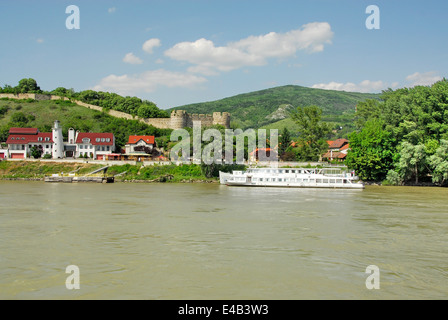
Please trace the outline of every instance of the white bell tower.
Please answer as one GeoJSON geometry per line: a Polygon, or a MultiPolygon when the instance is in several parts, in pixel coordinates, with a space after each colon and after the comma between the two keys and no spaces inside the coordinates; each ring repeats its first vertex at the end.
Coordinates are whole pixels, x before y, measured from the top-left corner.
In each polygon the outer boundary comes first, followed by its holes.
{"type": "Polygon", "coordinates": [[[63,140],[62,129],[58,120],[56,120],[53,127],[52,132],[53,144],[52,155],[53,159],[62,158],[63,158],[64,152],[64,145],[63,140]]]}

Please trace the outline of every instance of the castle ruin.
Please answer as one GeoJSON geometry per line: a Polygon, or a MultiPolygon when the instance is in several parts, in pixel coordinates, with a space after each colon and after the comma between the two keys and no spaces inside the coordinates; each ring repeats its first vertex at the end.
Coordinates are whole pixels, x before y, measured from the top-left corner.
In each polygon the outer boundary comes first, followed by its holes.
{"type": "Polygon", "coordinates": [[[170,118],[156,118],[142,119],[142,121],[146,123],[155,127],[160,128],[181,129],[187,127],[193,127],[193,122],[200,121],[201,127],[208,127],[214,125],[221,125],[228,129],[230,128],[230,113],[226,112],[214,112],[213,115],[203,114],[190,114],[183,110],[173,110],[171,114],[170,118]]]}

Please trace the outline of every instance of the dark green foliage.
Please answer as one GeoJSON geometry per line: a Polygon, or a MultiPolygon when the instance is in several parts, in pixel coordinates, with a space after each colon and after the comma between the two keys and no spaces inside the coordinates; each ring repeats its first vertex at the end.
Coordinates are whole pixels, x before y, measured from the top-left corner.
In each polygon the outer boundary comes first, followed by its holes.
{"type": "Polygon", "coordinates": [[[36,159],[40,158],[43,152],[42,147],[32,147],[30,151],[31,156],[36,159]]]}
{"type": "Polygon", "coordinates": [[[347,156],[346,163],[348,167],[355,170],[357,175],[363,180],[370,181],[381,181],[385,179],[388,171],[392,167],[395,153],[395,141],[392,137],[391,133],[383,129],[383,124],[380,120],[374,119],[366,122],[364,128],[359,132],[355,132],[350,135],[350,151],[347,156]]]}
{"type": "Polygon", "coordinates": [[[10,121],[10,126],[13,127],[17,127],[26,126],[29,121],[28,117],[22,112],[16,112],[12,114],[10,121]]]}
{"type": "Polygon", "coordinates": [[[40,88],[37,84],[36,80],[32,79],[33,78],[29,78],[27,79],[22,79],[20,80],[18,85],[17,88],[20,93],[39,93],[41,92],[40,88]]]}
{"type": "Polygon", "coordinates": [[[281,135],[279,141],[278,155],[282,158],[284,154],[288,148],[291,142],[291,136],[289,131],[285,126],[281,133],[281,135]]]}
{"type": "Polygon", "coordinates": [[[146,100],[144,101],[136,97],[123,97],[115,93],[99,92],[91,90],[87,90],[71,94],[71,97],[83,101],[83,102],[99,106],[105,108],[127,113],[135,116],[139,116],[144,118],[153,117],[158,118],[169,117],[169,115],[166,111],[158,109],[154,103],[146,100]]]}
{"type": "Polygon", "coordinates": [[[400,178],[403,183],[424,181],[429,175],[434,174],[434,169],[428,161],[431,156],[435,154],[440,145],[440,141],[448,139],[448,81],[444,79],[430,86],[420,86],[383,91],[381,102],[367,101],[358,105],[358,111],[355,119],[359,131],[350,136],[350,146],[352,150],[348,153],[346,164],[357,171],[360,177],[367,180],[383,180],[389,171],[388,179],[396,183],[400,178]]]}
{"type": "Polygon", "coordinates": [[[23,78],[25,79],[21,79],[16,87],[13,87],[9,85],[5,85],[2,89],[0,86],[0,93],[11,93],[15,94],[22,93],[42,93],[42,91],[35,80],[31,78],[23,78]]]}
{"type": "Polygon", "coordinates": [[[329,125],[321,120],[322,118],[322,110],[316,106],[313,105],[305,107],[297,107],[295,112],[291,113],[291,117],[296,123],[299,129],[298,154],[298,158],[303,161],[318,161],[321,155],[327,150],[328,146],[326,142],[326,138],[330,131],[329,125]]]}

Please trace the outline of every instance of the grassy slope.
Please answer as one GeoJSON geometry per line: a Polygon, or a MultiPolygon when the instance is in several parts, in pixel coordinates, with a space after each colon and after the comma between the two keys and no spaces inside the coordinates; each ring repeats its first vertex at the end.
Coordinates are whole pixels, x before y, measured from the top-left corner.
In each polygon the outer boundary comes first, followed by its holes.
{"type": "Polygon", "coordinates": [[[357,103],[366,99],[378,99],[380,95],[374,94],[368,94],[316,89],[298,86],[288,85],[239,95],[215,101],[187,105],[174,108],[172,109],[184,109],[191,113],[195,113],[230,112],[232,116],[233,123],[244,128],[259,128],[278,121],[279,119],[269,119],[269,115],[273,114],[281,105],[291,105],[290,110],[298,106],[318,105],[323,111],[325,121],[348,123],[353,115],[357,103]]]}

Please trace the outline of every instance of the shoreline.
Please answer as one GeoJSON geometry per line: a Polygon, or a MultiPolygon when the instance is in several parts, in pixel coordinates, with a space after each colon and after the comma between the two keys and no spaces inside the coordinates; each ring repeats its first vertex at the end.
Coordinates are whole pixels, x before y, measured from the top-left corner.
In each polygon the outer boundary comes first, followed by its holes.
{"type": "MultiPolygon", "coordinates": [[[[200,165],[194,164],[155,164],[151,165],[133,164],[111,164],[108,170],[108,176],[115,176],[114,183],[204,183],[219,184],[219,177],[206,177],[200,165]]],[[[103,163],[74,162],[28,161],[0,161],[0,181],[40,181],[44,182],[45,177],[54,174],[76,172],[80,175],[87,175],[94,170],[104,167],[103,163]]],[[[394,185],[386,184],[381,181],[364,181],[364,186],[397,187],[433,187],[446,188],[446,186],[437,185],[430,182],[409,183],[402,185],[394,185]]]]}

